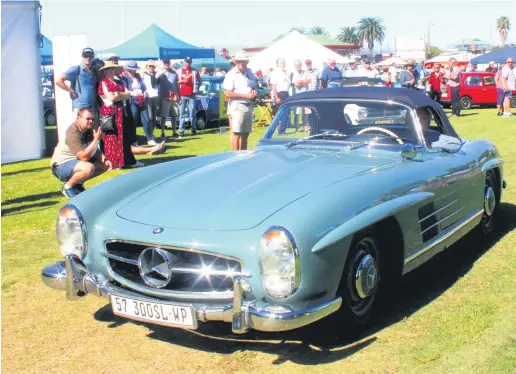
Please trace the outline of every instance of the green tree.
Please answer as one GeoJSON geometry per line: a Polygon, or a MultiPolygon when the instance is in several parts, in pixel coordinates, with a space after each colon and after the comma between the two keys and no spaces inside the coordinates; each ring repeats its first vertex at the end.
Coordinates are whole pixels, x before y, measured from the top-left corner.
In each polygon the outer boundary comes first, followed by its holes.
{"type": "Polygon", "coordinates": [[[496,24],[497,29],[499,33],[500,39],[502,43],[502,47],[505,46],[510,28],[511,26],[509,18],[505,16],[502,16],[497,19],[496,24]]]}
{"type": "Polygon", "coordinates": [[[428,48],[428,44],[426,42],[425,45],[425,51],[426,59],[430,59],[439,55],[443,52],[441,49],[435,46],[430,46],[430,48],[428,48]]]}
{"type": "Polygon", "coordinates": [[[289,30],[289,32],[296,31],[302,34],[304,34],[306,32],[305,28],[301,27],[291,27],[289,30]]]}
{"type": "Polygon", "coordinates": [[[329,32],[323,27],[319,26],[315,26],[311,28],[310,31],[311,34],[322,35],[329,36],[329,32]]]}
{"type": "Polygon", "coordinates": [[[337,40],[339,40],[345,43],[353,44],[354,45],[361,45],[361,41],[357,27],[345,27],[341,28],[338,35],[337,36],[337,40]]]}
{"type": "Polygon", "coordinates": [[[386,29],[381,18],[373,17],[364,17],[359,20],[358,25],[358,32],[361,40],[366,42],[371,54],[373,49],[376,42],[382,44],[385,38],[385,33],[386,29]]]}

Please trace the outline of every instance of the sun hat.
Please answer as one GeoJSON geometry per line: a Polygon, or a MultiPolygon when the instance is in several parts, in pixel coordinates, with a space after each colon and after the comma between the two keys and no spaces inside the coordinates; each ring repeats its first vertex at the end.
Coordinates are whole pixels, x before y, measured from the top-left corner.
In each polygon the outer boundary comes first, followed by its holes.
{"type": "Polygon", "coordinates": [[[123,71],[123,67],[121,65],[113,63],[112,61],[106,61],[103,67],[100,68],[99,71],[105,71],[106,69],[113,68],[115,69],[115,74],[119,74],[123,71]]]}
{"type": "Polygon", "coordinates": [[[249,61],[250,59],[249,55],[244,51],[238,51],[232,59],[232,60],[236,62],[237,61],[249,61]]]}
{"type": "Polygon", "coordinates": [[[137,65],[136,61],[132,60],[133,61],[129,61],[125,66],[125,70],[130,70],[135,71],[139,69],[138,65],[137,65]]]}

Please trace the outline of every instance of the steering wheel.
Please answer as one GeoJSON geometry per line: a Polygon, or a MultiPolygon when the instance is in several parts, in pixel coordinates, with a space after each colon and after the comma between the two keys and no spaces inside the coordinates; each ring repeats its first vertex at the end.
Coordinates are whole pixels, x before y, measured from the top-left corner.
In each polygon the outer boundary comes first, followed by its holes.
{"type": "Polygon", "coordinates": [[[384,133],[392,137],[401,145],[403,145],[404,144],[402,140],[393,132],[384,128],[378,127],[370,127],[362,129],[358,133],[357,131],[357,135],[363,134],[367,132],[376,131],[384,133]]]}

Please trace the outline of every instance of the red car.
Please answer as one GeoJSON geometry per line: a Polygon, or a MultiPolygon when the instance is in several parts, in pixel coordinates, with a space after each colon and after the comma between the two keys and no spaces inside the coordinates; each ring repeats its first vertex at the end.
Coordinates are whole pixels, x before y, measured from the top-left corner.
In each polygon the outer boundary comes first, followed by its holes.
{"type": "MultiPolygon", "coordinates": [[[[461,74],[460,97],[460,101],[462,109],[470,109],[474,105],[491,105],[496,106],[497,98],[497,94],[495,82],[495,74],[488,72],[465,72],[461,74]]],[[[451,88],[448,87],[448,93],[444,92],[441,98],[441,102],[447,104],[451,103],[451,88]]],[[[511,107],[516,107],[516,91],[515,89],[511,103],[511,107]]]]}

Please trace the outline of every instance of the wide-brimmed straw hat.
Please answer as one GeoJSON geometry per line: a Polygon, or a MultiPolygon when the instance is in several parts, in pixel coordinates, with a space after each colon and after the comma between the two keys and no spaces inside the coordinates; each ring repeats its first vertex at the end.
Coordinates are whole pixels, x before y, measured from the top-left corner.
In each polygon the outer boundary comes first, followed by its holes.
{"type": "Polygon", "coordinates": [[[116,64],[111,61],[106,61],[103,67],[100,68],[99,71],[100,72],[105,74],[105,71],[110,68],[114,68],[115,70],[115,74],[117,75],[123,72],[123,67],[120,65],[116,64]]]}
{"type": "Polygon", "coordinates": [[[232,59],[232,60],[236,62],[237,61],[248,61],[250,60],[250,56],[245,52],[243,51],[238,51],[232,59]]]}

